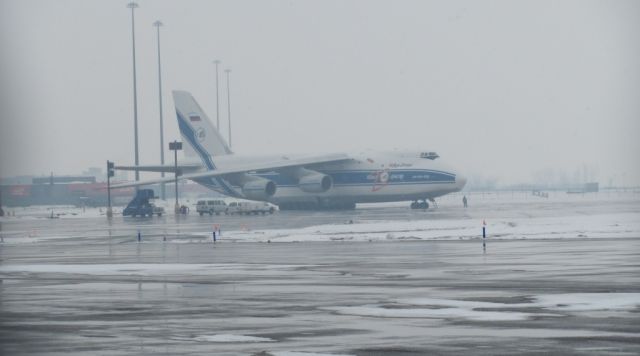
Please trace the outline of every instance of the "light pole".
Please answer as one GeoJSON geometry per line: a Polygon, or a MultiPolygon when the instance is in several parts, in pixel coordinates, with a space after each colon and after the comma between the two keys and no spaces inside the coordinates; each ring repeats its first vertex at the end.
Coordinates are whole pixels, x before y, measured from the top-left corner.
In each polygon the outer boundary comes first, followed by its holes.
{"type": "MultiPolygon", "coordinates": [[[[164,150],[163,127],[163,116],[162,93],[162,84],[161,67],[160,44],[160,28],[164,24],[158,20],[153,23],[157,30],[157,44],[158,77],[158,84],[159,106],[160,130],[160,153],[161,165],[164,165],[164,150]]],[[[164,200],[166,199],[166,195],[165,184],[161,182],[161,199],[164,200]]],[[[162,171],[160,175],[164,178],[166,172],[162,171]]]]}
{"type": "Polygon", "coordinates": [[[114,176],[114,162],[108,161],[107,162],[107,191],[108,205],[107,212],[106,214],[109,219],[113,217],[112,210],[111,199],[111,195],[110,178],[114,176]]]}
{"type": "Polygon", "coordinates": [[[221,62],[220,60],[214,60],[213,63],[215,64],[215,68],[216,88],[216,111],[217,127],[218,131],[220,130],[219,111],[219,72],[218,67],[221,62]]]}
{"type": "Polygon", "coordinates": [[[182,149],[182,142],[177,142],[179,141],[174,140],[174,142],[170,142],[169,145],[169,149],[174,151],[174,161],[175,183],[175,214],[179,214],[180,210],[178,199],[178,178],[180,171],[179,173],[177,162],[177,151],[182,149]]]}
{"type": "MultiPolygon", "coordinates": [[[[135,157],[135,165],[138,166],[139,164],[138,139],[138,131],[137,108],[137,92],[136,69],[135,39],[135,31],[134,10],[138,8],[138,4],[133,1],[127,4],[127,8],[131,8],[132,38],[132,47],[133,69],[133,89],[134,111],[134,135],[135,157]]],[[[139,182],[139,172],[137,169],[135,172],[135,180],[139,182]]]]}
{"type": "Polygon", "coordinates": [[[229,69],[225,69],[227,85],[227,91],[228,111],[228,132],[229,146],[231,149],[232,145],[231,122],[231,116],[230,95],[230,74],[231,70],[229,69]]]}

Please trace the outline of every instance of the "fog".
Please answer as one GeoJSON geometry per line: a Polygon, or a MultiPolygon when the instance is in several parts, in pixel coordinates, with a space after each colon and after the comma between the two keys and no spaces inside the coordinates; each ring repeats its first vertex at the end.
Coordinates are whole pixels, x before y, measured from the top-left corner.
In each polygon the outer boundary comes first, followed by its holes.
{"type": "MultiPolygon", "coordinates": [[[[159,164],[158,88],[154,21],[161,20],[165,141],[179,138],[170,90],[190,90],[215,122],[215,76],[213,60],[221,60],[221,121],[226,136],[227,111],[223,68],[231,68],[231,97],[234,152],[248,154],[334,152],[405,149],[437,151],[443,159],[467,174],[506,184],[547,180],[599,180],[603,183],[640,185],[640,40],[640,1],[186,1],[140,0],[135,15],[141,164],[159,164]]],[[[91,166],[102,167],[107,158],[121,164],[133,164],[133,115],[131,38],[131,14],[126,1],[45,0],[0,0],[0,176],[77,173],[91,166]]]]}

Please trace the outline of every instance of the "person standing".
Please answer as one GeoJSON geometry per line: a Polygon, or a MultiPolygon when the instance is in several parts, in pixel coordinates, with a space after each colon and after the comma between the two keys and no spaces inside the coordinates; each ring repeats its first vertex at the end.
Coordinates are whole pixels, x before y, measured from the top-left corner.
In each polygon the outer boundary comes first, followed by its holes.
{"type": "Polygon", "coordinates": [[[464,196],[463,197],[462,201],[465,209],[466,208],[468,207],[466,195],[464,196]]]}
{"type": "MultiPolygon", "coordinates": [[[[1,190],[0,193],[0,217],[3,217],[5,215],[3,210],[1,206],[1,190]]],[[[9,215],[9,213],[6,214],[9,215]]]]}

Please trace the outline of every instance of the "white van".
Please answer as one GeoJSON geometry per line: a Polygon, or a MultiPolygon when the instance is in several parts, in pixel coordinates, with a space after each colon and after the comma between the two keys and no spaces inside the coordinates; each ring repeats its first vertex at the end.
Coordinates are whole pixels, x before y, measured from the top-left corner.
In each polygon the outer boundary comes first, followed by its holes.
{"type": "Polygon", "coordinates": [[[210,215],[214,214],[218,215],[221,213],[226,213],[227,209],[226,203],[222,200],[199,200],[196,205],[196,210],[201,216],[206,213],[210,215]]]}
{"type": "Polygon", "coordinates": [[[276,211],[276,207],[268,202],[246,201],[238,202],[240,201],[230,202],[227,208],[227,214],[247,214],[245,215],[254,214],[264,214],[268,213],[272,214],[276,211]]]}

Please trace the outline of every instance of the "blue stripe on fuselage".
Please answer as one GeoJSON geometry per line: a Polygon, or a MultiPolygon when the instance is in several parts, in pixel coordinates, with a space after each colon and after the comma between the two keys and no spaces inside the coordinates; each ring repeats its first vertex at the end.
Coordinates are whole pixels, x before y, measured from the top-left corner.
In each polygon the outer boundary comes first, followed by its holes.
{"type": "MultiPolygon", "coordinates": [[[[389,176],[387,183],[391,185],[414,184],[455,183],[455,174],[440,171],[430,170],[420,170],[415,169],[411,170],[391,170],[385,171],[389,176]]],[[[333,180],[334,186],[367,185],[379,184],[377,178],[380,171],[372,170],[359,170],[331,171],[323,172],[319,170],[322,173],[330,175],[333,180]]],[[[297,182],[292,177],[274,172],[256,174],[256,175],[273,181],[279,186],[297,186],[297,182]]]]}
{"type": "MultiPolygon", "coordinates": [[[[208,170],[215,170],[216,167],[211,157],[205,149],[200,145],[195,137],[195,133],[184,117],[183,117],[177,109],[176,112],[180,131],[189,142],[189,143],[196,151],[208,170]]],[[[209,187],[213,186],[222,187],[223,193],[235,197],[241,196],[223,180],[225,179],[214,177],[209,178],[202,178],[194,181],[200,184],[209,187]]]]}

